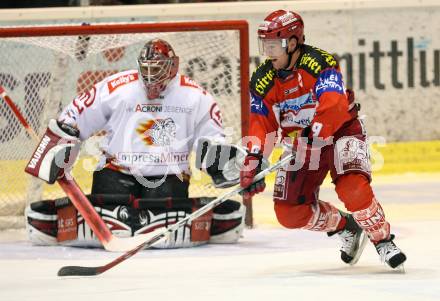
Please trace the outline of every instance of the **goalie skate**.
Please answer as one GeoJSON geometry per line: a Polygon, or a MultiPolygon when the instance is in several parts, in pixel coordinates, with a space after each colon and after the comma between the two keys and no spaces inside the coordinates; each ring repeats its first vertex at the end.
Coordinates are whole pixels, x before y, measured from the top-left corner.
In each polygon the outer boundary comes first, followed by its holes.
{"type": "Polygon", "coordinates": [[[392,233],[388,240],[383,240],[374,245],[380,257],[382,262],[384,262],[389,266],[394,269],[398,269],[404,272],[403,264],[406,260],[406,255],[394,244],[393,240],[395,237],[392,233]]]}
{"type": "Polygon", "coordinates": [[[346,216],[347,221],[344,229],[338,232],[332,232],[327,235],[332,236],[333,234],[337,234],[342,243],[341,250],[340,248],[341,256],[341,260],[346,263],[352,265],[356,264],[358,261],[368,240],[368,238],[364,231],[359,226],[355,221],[351,214],[346,216]]]}

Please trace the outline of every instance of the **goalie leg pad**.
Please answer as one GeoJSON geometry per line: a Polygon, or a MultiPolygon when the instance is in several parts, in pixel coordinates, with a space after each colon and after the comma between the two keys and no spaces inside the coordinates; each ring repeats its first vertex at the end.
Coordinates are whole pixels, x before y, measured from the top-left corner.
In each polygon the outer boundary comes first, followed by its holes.
{"type": "Polygon", "coordinates": [[[57,245],[57,214],[54,201],[40,201],[31,204],[25,208],[26,227],[26,231],[29,239],[32,244],[37,245],[57,245]]]}
{"type": "MultiPolygon", "coordinates": [[[[128,237],[153,231],[159,228],[166,227],[175,223],[184,218],[210,201],[210,198],[178,199],[165,198],[159,199],[136,199],[130,195],[101,195],[89,195],[88,197],[95,209],[103,219],[114,235],[118,237],[128,237]]],[[[43,201],[28,206],[26,210],[28,235],[31,242],[40,245],[55,245],[59,244],[80,247],[102,247],[100,243],[89,226],[67,198],[43,201]]],[[[176,248],[191,247],[207,243],[210,237],[212,210],[177,230],[166,240],[154,246],[156,248],[176,248]]]]}
{"type": "MultiPolygon", "coordinates": [[[[208,198],[164,198],[160,199],[139,199],[135,200],[134,206],[139,209],[138,223],[135,227],[135,235],[147,233],[151,232],[159,228],[165,228],[176,223],[201,207],[208,201],[208,198]]],[[[206,214],[181,227],[174,232],[166,239],[154,245],[153,248],[163,249],[192,247],[207,243],[210,237],[211,222],[212,216],[212,212],[207,212],[206,214]]]]}
{"type": "MultiPolygon", "coordinates": [[[[102,195],[91,195],[89,198],[96,210],[107,224],[113,234],[118,237],[128,237],[151,232],[160,228],[167,227],[177,222],[193,212],[196,208],[194,202],[198,199],[173,199],[169,198],[155,199],[137,199],[129,195],[114,196],[100,194],[102,195]]],[[[180,228],[165,240],[154,245],[153,247],[158,249],[193,247],[207,242],[209,238],[209,231],[211,223],[211,216],[208,215],[207,226],[207,230],[199,225],[204,222],[207,215],[205,215],[180,228]],[[199,234],[204,231],[208,233],[208,237],[199,234]],[[197,225],[198,231],[193,229],[197,225]]],[[[84,221],[80,214],[78,217],[78,237],[75,241],[65,242],[69,245],[76,246],[96,247],[100,245],[89,226],[84,221]]]]}
{"type": "MultiPolygon", "coordinates": [[[[59,244],[68,246],[89,247],[101,247],[101,244],[83,218],[77,211],[68,198],[60,198],[62,199],[40,201],[27,206],[25,210],[26,222],[26,228],[29,240],[36,245],[55,245],[59,244]]],[[[110,196],[98,195],[88,195],[95,209],[103,219],[114,235],[120,237],[131,237],[133,232],[131,226],[133,223],[131,219],[132,213],[137,210],[130,207],[131,201],[129,195],[110,196]]]]}
{"type": "Polygon", "coordinates": [[[244,228],[244,219],[246,210],[244,205],[237,201],[232,200],[228,200],[213,209],[213,216],[211,230],[211,237],[209,241],[211,243],[223,244],[230,243],[236,243],[241,236],[244,228]]]}

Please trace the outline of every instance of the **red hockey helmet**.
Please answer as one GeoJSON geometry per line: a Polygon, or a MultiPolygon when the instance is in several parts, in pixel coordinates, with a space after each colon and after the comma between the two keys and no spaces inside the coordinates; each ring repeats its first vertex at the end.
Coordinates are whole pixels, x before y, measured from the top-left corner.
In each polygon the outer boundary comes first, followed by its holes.
{"type": "Polygon", "coordinates": [[[278,56],[285,52],[289,39],[293,37],[297,40],[298,44],[302,44],[304,41],[304,23],[300,15],[291,11],[281,10],[277,10],[268,15],[264,20],[264,21],[258,28],[258,36],[260,53],[264,55],[273,56],[278,56]]]}
{"type": "Polygon", "coordinates": [[[170,80],[176,76],[179,64],[179,60],[170,44],[164,40],[160,39],[153,39],[146,43],[141,50],[137,61],[140,75],[146,88],[148,98],[153,99],[158,98],[160,94],[166,87],[170,80]]]}

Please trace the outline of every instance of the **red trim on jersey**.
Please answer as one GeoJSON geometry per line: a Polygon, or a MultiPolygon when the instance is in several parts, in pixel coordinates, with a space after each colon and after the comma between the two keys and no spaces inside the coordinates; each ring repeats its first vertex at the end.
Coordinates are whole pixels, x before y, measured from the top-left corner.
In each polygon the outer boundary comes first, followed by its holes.
{"type": "Polygon", "coordinates": [[[181,86],[185,86],[200,89],[206,96],[206,91],[193,80],[187,77],[182,75],[181,77],[180,75],[180,84],[181,86]]]}
{"type": "Polygon", "coordinates": [[[222,127],[222,123],[223,124],[221,112],[217,104],[217,103],[214,102],[211,107],[210,110],[210,116],[213,121],[220,127],[222,127]]]}

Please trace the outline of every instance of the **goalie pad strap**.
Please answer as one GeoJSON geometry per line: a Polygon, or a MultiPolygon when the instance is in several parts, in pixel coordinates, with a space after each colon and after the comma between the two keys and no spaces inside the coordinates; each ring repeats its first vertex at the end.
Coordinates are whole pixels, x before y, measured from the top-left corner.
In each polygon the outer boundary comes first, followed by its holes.
{"type": "MultiPolygon", "coordinates": [[[[131,207],[135,209],[186,209],[190,210],[194,208],[199,208],[205,205],[215,198],[210,197],[188,198],[175,198],[171,197],[150,199],[152,198],[136,198],[132,195],[126,194],[115,195],[105,194],[92,194],[87,196],[93,206],[103,207],[104,206],[115,206],[122,205],[131,207]]],[[[70,200],[66,197],[55,200],[55,207],[60,208],[70,205],[70,200]]]]}

